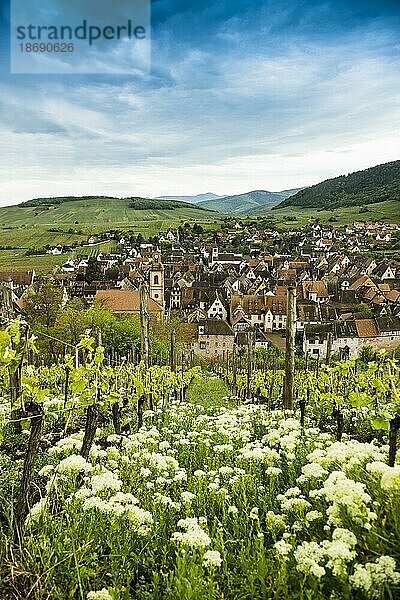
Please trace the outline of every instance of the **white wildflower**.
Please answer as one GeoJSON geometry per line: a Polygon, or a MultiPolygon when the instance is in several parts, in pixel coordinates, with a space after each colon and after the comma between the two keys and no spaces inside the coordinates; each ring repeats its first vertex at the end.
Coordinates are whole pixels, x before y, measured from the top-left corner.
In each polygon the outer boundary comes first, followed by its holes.
{"type": "Polygon", "coordinates": [[[328,519],[328,524],[340,526],[342,524],[343,514],[366,529],[370,529],[370,522],[376,519],[376,514],[369,509],[372,499],[365,491],[365,485],[347,478],[343,472],[337,471],[333,471],[329,476],[321,490],[309,494],[316,497],[323,496],[333,504],[327,508],[328,519]]]}
{"type": "Polygon", "coordinates": [[[400,487],[400,465],[394,467],[388,468],[388,470],[383,473],[381,480],[381,485],[382,489],[388,492],[395,492],[399,493],[400,487]]]}
{"type": "Polygon", "coordinates": [[[259,508],[257,507],[253,507],[250,512],[249,514],[249,518],[253,520],[258,520],[259,516],[259,508]]]}
{"type": "Polygon", "coordinates": [[[392,557],[386,556],[381,556],[373,563],[367,563],[364,565],[355,565],[354,574],[350,576],[349,580],[353,588],[360,590],[366,593],[369,598],[377,598],[381,597],[383,589],[385,585],[400,585],[400,573],[396,571],[396,562],[392,557]]]}
{"type": "Polygon", "coordinates": [[[27,518],[27,522],[38,521],[43,514],[45,514],[47,510],[49,505],[48,500],[49,499],[45,496],[32,506],[30,510],[27,518]]]}
{"type": "Polygon", "coordinates": [[[196,495],[188,491],[185,491],[181,493],[181,495],[182,501],[186,504],[190,504],[196,497],[196,495]]]}
{"type": "Polygon", "coordinates": [[[103,590],[96,591],[92,591],[87,594],[87,600],[113,600],[113,597],[106,588],[101,589],[103,590]]]}
{"type": "Polygon", "coordinates": [[[316,542],[304,542],[298,546],[294,552],[294,556],[296,560],[298,570],[307,575],[312,575],[318,578],[320,578],[324,576],[326,572],[324,567],[320,563],[324,561],[325,557],[324,549],[316,542]]]}
{"type": "Polygon", "coordinates": [[[83,472],[87,473],[93,470],[93,466],[87,462],[85,458],[80,455],[73,454],[63,459],[58,465],[56,469],[58,473],[76,473],[83,472]]]}
{"type": "Polygon", "coordinates": [[[204,555],[203,560],[203,565],[207,567],[220,567],[222,563],[222,559],[220,553],[217,551],[208,550],[204,555]]]}
{"type": "Polygon", "coordinates": [[[278,554],[279,554],[284,557],[289,555],[293,549],[291,544],[285,540],[284,539],[277,541],[274,545],[274,547],[278,554]]]}
{"type": "Polygon", "coordinates": [[[211,545],[211,539],[200,526],[197,518],[189,518],[178,521],[178,526],[186,531],[182,532],[174,532],[171,538],[172,540],[192,548],[202,548],[211,545]]]}
{"type": "Polygon", "coordinates": [[[323,517],[322,513],[318,511],[314,510],[307,512],[305,516],[305,517],[308,522],[312,522],[319,519],[323,517]]]}
{"type": "Polygon", "coordinates": [[[52,465],[45,465],[38,473],[39,476],[42,477],[47,477],[51,474],[52,474],[54,470],[54,466],[52,465]]]}
{"type": "Polygon", "coordinates": [[[89,482],[94,494],[107,490],[119,491],[122,486],[122,481],[116,477],[114,473],[108,470],[104,470],[103,472],[97,475],[92,476],[89,482]]]}

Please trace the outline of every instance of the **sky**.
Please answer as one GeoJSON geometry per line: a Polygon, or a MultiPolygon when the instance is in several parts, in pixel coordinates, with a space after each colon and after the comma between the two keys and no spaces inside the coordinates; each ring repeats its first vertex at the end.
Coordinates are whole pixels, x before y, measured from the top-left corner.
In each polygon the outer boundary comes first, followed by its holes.
{"type": "MultiPolygon", "coordinates": [[[[192,195],[208,192],[224,195],[262,189],[274,191],[312,185],[325,179],[400,158],[400,0],[152,0],[151,71],[123,73],[52,75],[10,75],[9,26],[10,9],[7,1],[1,0],[0,57],[0,206],[38,197],[69,195],[94,195],[129,196],[192,195]]],[[[112,66],[126,65],[128,48],[123,41],[110,58],[112,66]]],[[[110,0],[110,12],[118,0],[110,0]]]]}

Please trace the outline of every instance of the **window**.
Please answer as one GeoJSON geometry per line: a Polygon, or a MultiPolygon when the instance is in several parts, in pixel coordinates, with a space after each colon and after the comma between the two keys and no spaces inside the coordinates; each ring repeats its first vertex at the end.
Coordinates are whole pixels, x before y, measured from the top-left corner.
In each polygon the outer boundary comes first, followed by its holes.
{"type": "Polygon", "coordinates": [[[206,349],[206,343],[204,342],[200,342],[200,349],[206,349]]]}
{"type": "Polygon", "coordinates": [[[159,295],[157,294],[155,294],[155,298],[159,298],[159,295]]]}
{"type": "Polygon", "coordinates": [[[153,280],[153,284],[155,285],[159,285],[159,275],[154,275],[153,280]]]}

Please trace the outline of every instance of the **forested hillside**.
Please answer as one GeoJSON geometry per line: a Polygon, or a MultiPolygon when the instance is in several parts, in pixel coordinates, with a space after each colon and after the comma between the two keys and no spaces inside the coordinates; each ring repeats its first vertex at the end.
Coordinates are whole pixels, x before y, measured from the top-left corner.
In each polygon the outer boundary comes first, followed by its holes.
{"type": "Polygon", "coordinates": [[[393,161],[364,170],[327,180],[321,183],[305,189],[285,200],[272,209],[294,206],[326,209],[353,206],[360,206],[392,200],[400,200],[400,161],[393,161]]]}

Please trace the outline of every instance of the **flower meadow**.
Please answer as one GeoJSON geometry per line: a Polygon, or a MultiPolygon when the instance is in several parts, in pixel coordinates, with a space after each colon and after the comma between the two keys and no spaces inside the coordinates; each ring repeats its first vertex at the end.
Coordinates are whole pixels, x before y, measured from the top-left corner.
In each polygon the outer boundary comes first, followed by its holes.
{"type": "MultiPolygon", "coordinates": [[[[216,375],[197,373],[185,400],[174,397],[144,412],[140,430],[116,434],[109,422],[99,423],[87,459],[80,455],[84,434],[77,419],[71,432],[57,431],[50,413],[64,401],[49,393],[45,400],[46,424],[35,469],[32,498],[22,540],[11,540],[8,526],[12,520],[12,499],[22,463],[22,454],[3,447],[0,456],[0,494],[4,511],[1,526],[1,598],[69,600],[188,599],[198,600],[227,599],[400,599],[400,463],[389,468],[386,433],[367,442],[344,434],[339,442],[330,431],[321,432],[311,411],[302,426],[299,413],[272,409],[257,402],[243,402],[227,396],[227,388],[216,375]],[[211,400],[212,393],[220,397],[218,402],[211,400]]],[[[6,400],[0,410],[7,414],[6,400]]]]}

